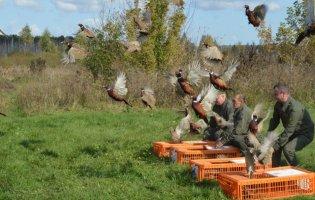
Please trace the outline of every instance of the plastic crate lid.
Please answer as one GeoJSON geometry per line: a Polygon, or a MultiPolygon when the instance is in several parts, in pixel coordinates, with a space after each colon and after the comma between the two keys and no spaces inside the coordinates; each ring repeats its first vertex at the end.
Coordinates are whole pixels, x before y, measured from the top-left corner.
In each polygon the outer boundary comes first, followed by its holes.
{"type": "Polygon", "coordinates": [[[284,177],[288,176],[297,175],[306,174],[305,172],[295,169],[279,169],[281,170],[276,170],[268,171],[267,174],[277,177],[284,177]]]}

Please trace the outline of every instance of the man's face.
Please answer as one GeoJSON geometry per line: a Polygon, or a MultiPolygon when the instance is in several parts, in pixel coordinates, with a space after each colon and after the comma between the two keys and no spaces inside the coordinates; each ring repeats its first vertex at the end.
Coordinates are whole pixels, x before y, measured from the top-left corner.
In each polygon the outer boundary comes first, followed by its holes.
{"type": "Polygon", "coordinates": [[[237,97],[239,96],[235,96],[232,101],[234,109],[236,109],[242,106],[243,103],[240,98],[237,97]]]}
{"type": "Polygon", "coordinates": [[[224,94],[219,94],[218,96],[217,94],[216,103],[215,101],[216,105],[221,105],[225,102],[226,98],[226,95],[224,94]]]}
{"type": "Polygon", "coordinates": [[[284,92],[281,91],[276,88],[274,90],[274,98],[279,102],[286,102],[288,98],[289,95],[284,92]]]}

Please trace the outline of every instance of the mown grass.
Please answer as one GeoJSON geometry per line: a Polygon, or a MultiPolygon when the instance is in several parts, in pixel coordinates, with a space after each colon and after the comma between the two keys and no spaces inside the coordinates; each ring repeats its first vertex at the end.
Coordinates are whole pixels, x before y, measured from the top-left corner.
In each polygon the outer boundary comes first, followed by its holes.
{"type": "MultiPolygon", "coordinates": [[[[152,154],[152,141],[166,140],[170,137],[168,133],[171,127],[175,127],[181,116],[172,110],[157,110],[153,112],[146,110],[133,110],[127,109],[116,113],[112,111],[94,112],[83,111],[79,112],[66,112],[25,117],[15,116],[0,119],[0,199],[227,199],[216,182],[209,182],[195,183],[190,175],[188,166],[182,166],[170,163],[167,159],[160,159],[152,154]]],[[[315,171],[314,153],[315,141],[299,154],[303,166],[310,170],[315,171]]],[[[312,197],[300,198],[295,199],[312,199],[312,197]]],[[[314,109],[311,116],[315,118],[314,109]]]]}

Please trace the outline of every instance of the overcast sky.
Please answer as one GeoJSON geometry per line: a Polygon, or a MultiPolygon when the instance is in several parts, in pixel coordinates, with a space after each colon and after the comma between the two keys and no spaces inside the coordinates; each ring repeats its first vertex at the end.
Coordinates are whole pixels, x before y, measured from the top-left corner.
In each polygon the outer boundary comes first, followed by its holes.
{"type": "MultiPolygon", "coordinates": [[[[93,26],[99,17],[99,13],[102,8],[111,13],[122,10],[130,5],[130,0],[0,0],[0,28],[7,34],[17,34],[25,24],[29,24],[32,30],[34,35],[40,35],[45,28],[49,29],[53,35],[73,35],[78,29],[77,25],[79,22],[93,26]]],[[[210,34],[221,44],[234,44],[238,42],[247,43],[258,42],[256,30],[248,24],[247,19],[244,13],[244,5],[247,4],[253,6],[263,3],[267,4],[269,9],[266,19],[266,24],[272,27],[275,33],[280,23],[285,20],[287,7],[292,5],[295,0],[266,0],[262,1],[256,0],[186,0],[185,11],[188,19],[183,30],[194,42],[198,42],[202,34],[210,34]]]]}

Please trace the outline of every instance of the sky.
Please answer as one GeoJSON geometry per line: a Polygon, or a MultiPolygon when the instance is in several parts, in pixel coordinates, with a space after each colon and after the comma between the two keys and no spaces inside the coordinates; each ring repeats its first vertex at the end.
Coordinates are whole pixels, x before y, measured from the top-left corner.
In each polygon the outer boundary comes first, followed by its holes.
{"type": "MultiPolygon", "coordinates": [[[[18,34],[22,27],[28,24],[31,28],[34,35],[39,35],[47,28],[54,36],[67,35],[73,35],[78,29],[77,23],[82,23],[91,26],[96,26],[100,18],[100,11],[103,10],[106,15],[111,15],[115,12],[121,12],[132,5],[133,0],[0,0],[0,28],[7,34],[18,34]]],[[[295,0],[199,0],[185,0],[185,12],[187,17],[187,21],[182,31],[187,34],[192,41],[198,43],[202,35],[209,34],[215,38],[220,45],[225,45],[239,43],[245,44],[250,43],[258,43],[257,32],[255,28],[248,24],[247,18],[244,13],[244,5],[247,4],[251,6],[255,6],[264,3],[268,6],[268,12],[265,20],[267,26],[271,26],[275,34],[280,23],[285,20],[287,7],[292,5],[295,0]]]]}

